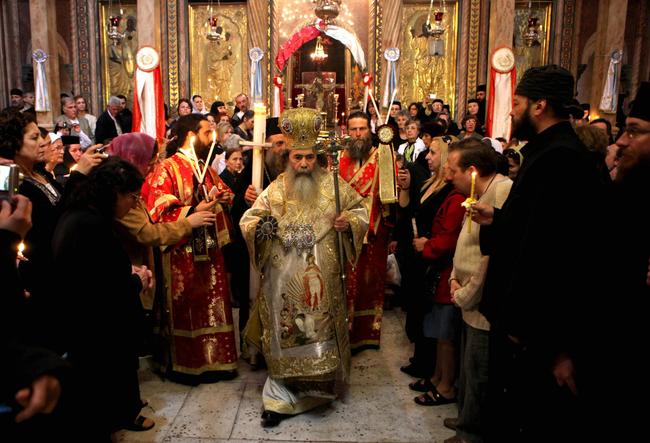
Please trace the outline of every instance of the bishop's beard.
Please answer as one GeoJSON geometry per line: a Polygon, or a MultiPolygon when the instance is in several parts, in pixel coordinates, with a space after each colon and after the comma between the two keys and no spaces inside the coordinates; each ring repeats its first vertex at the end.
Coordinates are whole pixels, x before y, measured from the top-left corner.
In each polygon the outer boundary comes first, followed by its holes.
{"type": "Polygon", "coordinates": [[[372,140],[369,135],[364,137],[351,140],[346,149],[350,157],[354,160],[363,160],[368,154],[372,148],[372,140]]]}
{"type": "Polygon", "coordinates": [[[309,206],[312,206],[318,202],[319,190],[319,179],[323,173],[320,167],[316,165],[313,171],[303,170],[296,171],[288,164],[285,171],[287,196],[290,198],[309,206]]]}

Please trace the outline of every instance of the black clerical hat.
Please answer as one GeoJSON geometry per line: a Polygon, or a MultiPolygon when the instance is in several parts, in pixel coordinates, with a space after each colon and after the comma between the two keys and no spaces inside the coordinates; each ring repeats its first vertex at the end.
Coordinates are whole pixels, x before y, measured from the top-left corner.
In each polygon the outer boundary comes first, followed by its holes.
{"type": "Polygon", "coordinates": [[[279,121],[278,117],[272,117],[266,119],[266,136],[268,137],[274,135],[281,134],[282,132],[279,126],[278,121],[279,121]]]}
{"type": "Polygon", "coordinates": [[[639,88],[635,99],[633,103],[628,117],[637,118],[642,119],[640,120],[650,121],[650,82],[642,82],[639,88]]]}
{"type": "Polygon", "coordinates": [[[65,135],[61,137],[61,138],[64,145],[76,144],[80,144],[80,138],[79,136],[69,135],[65,135]]]}
{"type": "MultiPolygon", "coordinates": [[[[556,65],[545,65],[547,66],[534,67],[527,70],[522,77],[516,89],[515,94],[521,96],[534,100],[545,99],[562,109],[568,110],[569,105],[573,98],[574,90],[574,79],[572,74],[567,70],[556,65]]],[[[579,105],[577,109],[581,109],[579,105]]]]}

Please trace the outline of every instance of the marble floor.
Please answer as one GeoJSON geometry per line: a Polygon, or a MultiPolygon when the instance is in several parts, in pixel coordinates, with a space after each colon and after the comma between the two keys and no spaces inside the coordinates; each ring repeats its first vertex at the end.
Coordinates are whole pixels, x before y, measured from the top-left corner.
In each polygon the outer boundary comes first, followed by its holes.
{"type": "Polygon", "coordinates": [[[404,333],[404,317],[400,310],[385,311],[380,350],[366,350],[353,357],[351,380],[347,396],[328,405],[284,421],[276,428],[268,429],[260,427],[261,394],[266,375],[264,370],[252,371],[247,363],[241,362],[238,377],[234,380],[190,387],[162,380],[146,368],[141,370],[141,397],[148,400],[150,406],[143,410],[143,414],[155,420],[156,426],[148,432],[121,432],[117,437],[120,442],[210,443],[235,442],[239,443],[262,442],[414,442],[441,442],[454,434],[441,424],[445,417],[456,416],[456,405],[425,407],[416,405],[413,400],[415,393],[407,387],[412,378],[400,372],[399,367],[407,362],[412,349],[404,333]]]}

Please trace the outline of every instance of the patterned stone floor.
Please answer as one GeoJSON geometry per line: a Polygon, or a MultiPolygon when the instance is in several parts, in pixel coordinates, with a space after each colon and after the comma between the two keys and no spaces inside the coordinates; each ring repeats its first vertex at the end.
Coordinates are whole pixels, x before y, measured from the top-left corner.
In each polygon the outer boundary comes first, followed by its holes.
{"type": "Polygon", "coordinates": [[[404,316],[399,309],[386,312],[383,324],[381,350],[365,350],[353,357],[351,381],[346,397],[328,405],[284,421],[277,428],[265,429],[260,426],[262,387],[266,377],[265,371],[251,371],[246,362],[241,362],[238,377],[231,381],[190,387],[162,380],[146,368],[140,371],[142,396],[151,406],[142,412],[156,421],[156,426],[148,432],[122,432],[117,436],[120,442],[208,443],[234,442],[238,443],[267,442],[283,443],[291,442],[441,442],[454,434],[442,426],[442,419],[456,415],[456,405],[425,407],[414,404],[415,393],[409,390],[407,384],[414,379],[400,372],[399,367],[407,362],[412,350],[403,329],[404,316]]]}

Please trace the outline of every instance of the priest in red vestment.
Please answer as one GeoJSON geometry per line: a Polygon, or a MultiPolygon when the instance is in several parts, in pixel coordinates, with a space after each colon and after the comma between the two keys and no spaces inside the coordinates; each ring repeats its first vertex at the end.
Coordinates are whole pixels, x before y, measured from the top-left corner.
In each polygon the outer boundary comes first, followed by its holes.
{"type": "Polygon", "coordinates": [[[163,251],[163,265],[166,282],[165,298],[162,302],[161,333],[168,346],[161,362],[164,369],[181,381],[185,380],[191,383],[236,375],[237,355],[230,298],[221,248],[230,241],[229,221],[222,205],[229,205],[232,199],[232,192],[209,166],[204,170],[210,150],[212,135],[208,120],[199,113],[179,118],[177,128],[177,139],[171,142],[179,146],[176,153],[164,160],[149,177],[143,195],[153,221],[172,222],[186,217],[195,211],[214,210],[217,216],[215,226],[195,229],[191,235],[163,251]]]}
{"type": "Polygon", "coordinates": [[[382,179],[394,186],[396,174],[394,160],[391,153],[387,162],[380,154],[380,149],[372,146],[369,118],[364,112],[352,112],[348,119],[348,132],[352,140],[340,157],[340,175],[346,181],[364,198],[364,202],[369,214],[369,227],[360,257],[355,267],[348,269],[347,289],[348,313],[351,324],[350,337],[351,350],[379,347],[382,322],[390,224],[388,223],[389,207],[380,197],[380,183],[382,179]],[[393,177],[381,177],[388,174],[393,177]]]}

